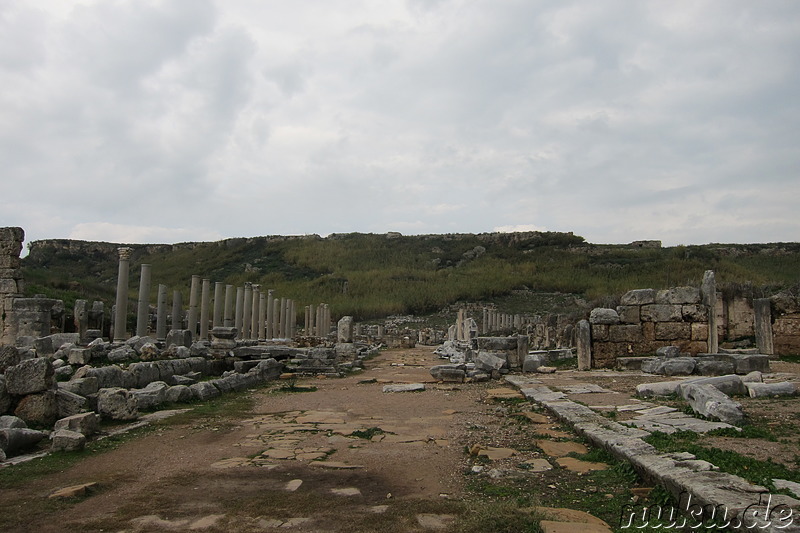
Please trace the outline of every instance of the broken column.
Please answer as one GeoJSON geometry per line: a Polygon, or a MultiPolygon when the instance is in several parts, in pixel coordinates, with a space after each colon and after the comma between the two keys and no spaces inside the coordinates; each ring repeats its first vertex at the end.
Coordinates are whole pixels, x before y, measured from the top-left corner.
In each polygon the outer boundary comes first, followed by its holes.
{"type": "Polygon", "coordinates": [[[192,339],[195,339],[197,335],[198,309],[198,302],[200,287],[200,282],[201,280],[199,275],[193,275],[191,280],[189,300],[189,306],[187,318],[187,329],[191,331],[192,339]]]}
{"type": "Polygon", "coordinates": [[[235,315],[234,318],[234,326],[237,332],[237,338],[242,338],[243,317],[244,305],[244,287],[237,287],[236,290],[235,315]]]}
{"type": "Polygon", "coordinates": [[[212,327],[223,327],[224,294],[224,284],[221,282],[215,282],[212,327]]]}
{"type": "Polygon", "coordinates": [[[592,365],[591,342],[591,328],[589,322],[586,320],[580,320],[577,325],[576,338],[577,356],[578,370],[590,370],[592,365]]]}
{"type": "Polygon", "coordinates": [[[224,317],[223,315],[223,327],[229,328],[234,326],[234,285],[227,284],[225,288],[224,317]]]}
{"type": "Polygon", "coordinates": [[[708,309],[708,322],[709,326],[708,345],[708,349],[709,353],[715,354],[719,352],[716,310],[716,290],[715,275],[713,270],[705,271],[701,285],[701,294],[702,302],[708,309]]]}
{"type": "Polygon", "coordinates": [[[259,327],[258,316],[259,318],[260,285],[254,284],[252,290],[251,319],[250,334],[249,338],[254,339],[258,339],[259,327]]]}
{"type": "Polygon", "coordinates": [[[142,263],[141,268],[137,313],[136,335],[141,337],[147,335],[149,322],[149,297],[151,281],[151,265],[142,263]]]}
{"type": "Polygon", "coordinates": [[[114,329],[113,341],[120,342],[126,340],[126,329],[128,297],[129,262],[132,253],[132,249],[127,247],[120,247],[118,250],[119,257],[118,278],[115,306],[114,329]]]}
{"type": "Polygon", "coordinates": [[[183,329],[183,323],[182,316],[183,312],[182,307],[182,293],[176,289],[173,293],[173,301],[171,317],[171,329],[176,330],[183,329]]]}
{"type": "Polygon", "coordinates": [[[167,312],[166,313],[167,298],[167,286],[163,284],[159,284],[158,290],[157,305],[156,339],[163,342],[166,338],[167,329],[166,328],[166,318],[167,312]]]}
{"type": "Polygon", "coordinates": [[[243,303],[242,334],[241,339],[251,339],[252,311],[252,303],[253,285],[249,282],[244,283],[243,303]]]}
{"type": "Polygon", "coordinates": [[[771,306],[770,299],[765,298],[753,299],[754,319],[754,327],[757,349],[760,354],[772,355],[774,351],[771,316],[771,306]]]}
{"type": "Polygon", "coordinates": [[[210,295],[210,279],[203,279],[201,286],[200,317],[200,329],[199,338],[203,341],[207,341],[209,332],[209,317],[210,295]]]}

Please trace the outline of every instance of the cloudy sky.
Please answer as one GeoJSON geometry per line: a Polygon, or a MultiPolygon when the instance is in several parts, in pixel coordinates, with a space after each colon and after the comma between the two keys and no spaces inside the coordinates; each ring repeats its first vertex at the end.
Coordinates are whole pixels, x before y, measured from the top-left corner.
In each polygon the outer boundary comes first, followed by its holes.
{"type": "Polygon", "coordinates": [[[306,0],[293,2],[261,0],[0,0],[0,226],[23,226],[27,240],[66,238],[120,242],[175,242],[279,234],[398,231],[406,234],[527,230],[572,231],[594,243],[623,243],[641,239],[661,239],[665,244],[800,241],[800,3],[795,0],[646,1],[554,0],[306,0]]]}

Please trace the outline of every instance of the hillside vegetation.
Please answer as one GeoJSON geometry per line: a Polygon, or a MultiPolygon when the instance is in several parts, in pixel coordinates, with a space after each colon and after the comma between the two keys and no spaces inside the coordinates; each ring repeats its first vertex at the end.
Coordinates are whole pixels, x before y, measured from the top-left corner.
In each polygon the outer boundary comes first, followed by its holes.
{"type": "MultiPolygon", "coordinates": [[[[235,285],[252,282],[275,290],[276,295],[294,298],[300,306],[325,302],[331,305],[334,317],[349,314],[361,321],[399,314],[428,314],[460,301],[517,301],[515,312],[540,313],[533,303],[529,309],[510,296],[521,293],[568,293],[589,301],[611,301],[633,288],[657,288],[699,283],[705,270],[715,269],[719,285],[730,287],[748,287],[760,295],[795,285],[800,281],[800,243],[684,246],[665,248],[644,248],[622,245],[593,245],[570,233],[527,232],[406,236],[398,234],[335,234],[323,239],[317,235],[293,237],[276,236],[232,239],[207,243],[185,243],[173,245],[127,245],[134,249],[130,273],[130,297],[135,306],[141,263],[152,264],[151,303],[155,303],[158,284],[166,284],[170,293],[181,289],[186,303],[192,274],[235,285]]],[[[64,300],[69,310],[76,298],[104,300],[110,307],[114,297],[118,264],[116,249],[120,244],[59,240],[31,242],[29,255],[22,260],[27,295],[42,294],[64,300]]]]}

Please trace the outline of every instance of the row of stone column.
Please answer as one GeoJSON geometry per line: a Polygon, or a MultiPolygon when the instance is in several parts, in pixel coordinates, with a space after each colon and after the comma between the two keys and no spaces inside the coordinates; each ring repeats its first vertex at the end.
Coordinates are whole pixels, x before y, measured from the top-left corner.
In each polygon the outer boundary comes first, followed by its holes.
{"type": "Polygon", "coordinates": [[[321,303],[315,307],[312,303],[312,305],[305,306],[305,327],[304,331],[307,336],[318,337],[327,337],[331,329],[332,321],[330,311],[328,304],[321,303]]]}
{"type": "MultiPolygon", "coordinates": [[[[193,274],[191,281],[186,327],[183,328],[183,304],[182,293],[177,290],[173,291],[171,322],[172,329],[189,329],[198,339],[209,339],[209,327],[236,327],[238,338],[248,340],[263,340],[277,338],[293,338],[296,332],[296,322],[297,308],[294,300],[275,296],[272,288],[263,293],[257,284],[245,283],[243,288],[220,282],[214,282],[213,305],[212,309],[211,280],[193,274]]],[[[128,300],[129,266],[132,248],[119,248],[119,270],[114,318],[113,341],[126,341],[126,324],[128,300]]],[[[149,297],[151,285],[151,265],[142,263],[137,311],[136,336],[147,336],[149,325],[149,297]]],[[[167,333],[167,285],[160,284],[158,288],[156,329],[155,334],[157,340],[165,340],[167,333]]],[[[325,336],[330,329],[331,317],[327,304],[320,304],[317,308],[317,336],[325,336]]],[[[310,331],[308,321],[309,305],[306,309],[306,332],[310,331]]]]}
{"type": "Polygon", "coordinates": [[[482,328],[481,329],[483,335],[493,331],[497,331],[503,329],[519,329],[525,324],[522,316],[518,314],[510,314],[502,313],[496,310],[487,308],[483,308],[482,328]]]}

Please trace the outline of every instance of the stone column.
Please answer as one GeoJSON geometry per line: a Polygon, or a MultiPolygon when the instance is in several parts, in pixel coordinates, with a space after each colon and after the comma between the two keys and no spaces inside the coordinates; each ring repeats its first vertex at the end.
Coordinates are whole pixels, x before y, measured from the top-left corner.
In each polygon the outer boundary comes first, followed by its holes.
{"type": "Polygon", "coordinates": [[[187,318],[187,329],[191,331],[191,335],[193,340],[197,337],[198,307],[198,303],[201,279],[199,275],[193,275],[191,280],[189,300],[189,306],[187,318]]]}
{"type": "Polygon", "coordinates": [[[308,333],[310,325],[310,317],[309,319],[310,310],[308,305],[307,305],[305,306],[304,307],[304,329],[305,335],[308,335],[308,333]]]}
{"type": "Polygon", "coordinates": [[[276,297],[273,300],[272,326],[272,338],[279,338],[280,336],[280,299],[276,297]]]}
{"type": "Polygon", "coordinates": [[[243,324],[244,302],[244,287],[236,287],[236,298],[235,311],[234,326],[237,331],[237,338],[243,338],[243,324]]]}
{"type": "Polygon", "coordinates": [[[213,315],[212,327],[223,327],[224,293],[224,284],[221,282],[215,282],[213,315]]]}
{"type": "Polygon", "coordinates": [[[227,284],[225,288],[225,300],[224,304],[223,327],[229,328],[230,327],[234,327],[234,285],[227,284]]]}
{"type": "Polygon", "coordinates": [[[316,319],[315,312],[316,312],[314,304],[309,304],[309,323],[307,331],[307,336],[315,336],[316,319]]]}
{"type": "Polygon", "coordinates": [[[590,370],[592,365],[591,340],[591,330],[590,323],[586,320],[580,320],[577,325],[576,339],[578,370],[590,370]]]}
{"type": "Polygon", "coordinates": [[[279,335],[278,333],[279,338],[286,338],[286,298],[282,297],[280,300],[279,319],[279,335]]]}
{"type": "Polygon", "coordinates": [[[119,261],[118,278],[115,309],[114,336],[114,342],[126,341],[126,325],[128,298],[129,262],[133,249],[126,247],[118,247],[119,261]]]}
{"type": "Polygon", "coordinates": [[[250,339],[258,339],[259,328],[258,324],[260,295],[259,285],[255,284],[253,285],[251,319],[250,332],[250,339]]]}
{"type": "Polygon", "coordinates": [[[267,337],[266,336],[266,294],[260,292],[259,297],[259,302],[258,325],[258,340],[265,341],[267,337]]]}
{"type": "Polygon", "coordinates": [[[296,331],[297,317],[296,303],[293,299],[289,299],[289,321],[288,338],[293,339],[295,335],[296,331]]]}
{"type": "Polygon", "coordinates": [[[770,300],[766,298],[752,300],[755,318],[754,327],[757,349],[760,354],[773,355],[774,351],[770,300]]]}
{"type": "Polygon", "coordinates": [[[209,340],[209,318],[210,296],[210,279],[203,279],[202,283],[200,309],[200,335],[199,333],[200,340],[205,341],[209,340]]]}
{"type": "Polygon", "coordinates": [[[316,319],[315,336],[322,337],[322,333],[323,325],[322,327],[323,317],[323,312],[324,310],[322,302],[317,306],[316,315],[316,319]]]}
{"type": "Polygon", "coordinates": [[[718,333],[716,311],[716,290],[715,275],[713,270],[707,270],[704,274],[701,286],[701,293],[702,303],[707,306],[708,310],[709,330],[708,347],[709,353],[715,354],[718,353],[718,333]]]}
{"type": "Polygon", "coordinates": [[[138,336],[146,336],[148,332],[149,318],[149,295],[151,283],[151,264],[142,264],[141,269],[138,300],[136,334],[138,336]]]}
{"type": "Polygon", "coordinates": [[[464,314],[464,309],[459,309],[457,313],[456,328],[456,340],[460,341],[464,340],[463,330],[464,314]]]}
{"type": "Polygon", "coordinates": [[[253,310],[252,305],[252,301],[253,287],[252,283],[246,282],[244,286],[243,321],[243,326],[242,339],[251,339],[252,313],[253,310]]]}
{"type": "Polygon", "coordinates": [[[172,318],[171,329],[176,330],[183,329],[183,323],[182,316],[183,312],[182,307],[182,294],[180,291],[174,290],[173,295],[172,318]]]}
{"type": "Polygon", "coordinates": [[[157,307],[156,341],[165,341],[167,332],[166,328],[167,308],[167,286],[163,284],[159,284],[158,288],[157,307]]]}
{"type": "Polygon", "coordinates": [[[269,289],[267,292],[266,307],[266,331],[265,338],[270,339],[274,338],[273,319],[274,315],[273,300],[273,290],[269,289]]]}
{"type": "Polygon", "coordinates": [[[327,338],[330,332],[331,328],[331,321],[332,321],[330,309],[328,304],[325,304],[324,307],[323,333],[323,337],[327,338]]]}
{"type": "Polygon", "coordinates": [[[80,340],[82,345],[86,340],[86,336],[88,328],[88,317],[89,319],[88,300],[78,299],[75,302],[73,309],[73,318],[76,331],[79,335],[80,340]]]}

